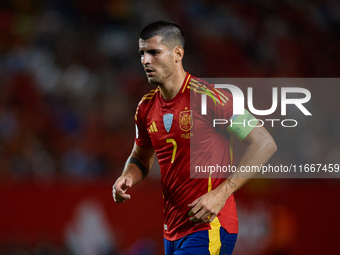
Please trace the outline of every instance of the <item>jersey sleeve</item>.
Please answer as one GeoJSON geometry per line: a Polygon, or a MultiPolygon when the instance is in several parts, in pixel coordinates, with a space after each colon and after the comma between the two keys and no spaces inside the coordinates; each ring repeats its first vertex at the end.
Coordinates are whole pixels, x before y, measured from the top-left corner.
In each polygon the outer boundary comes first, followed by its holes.
{"type": "Polygon", "coordinates": [[[136,131],[135,142],[139,147],[147,149],[151,149],[153,146],[149,136],[148,133],[146,126],[144,122],[145,121],[145,117],[143,116],[143,112],[142,103],[141,101],[137,107],[134,119],[135,119],[135,125],[136,131]]]}
{"type": "Polygon", "coordinates": [[[208,94],[207,92],[207,115],[212,123],[213,123],[215,119],[215,128],[219,130],[225,130],[229,125],[230,124],[229,119],[232,117],[233,113],[233,99],[231,94],[221,89],[216,89],[212,88],[208,94]]]}

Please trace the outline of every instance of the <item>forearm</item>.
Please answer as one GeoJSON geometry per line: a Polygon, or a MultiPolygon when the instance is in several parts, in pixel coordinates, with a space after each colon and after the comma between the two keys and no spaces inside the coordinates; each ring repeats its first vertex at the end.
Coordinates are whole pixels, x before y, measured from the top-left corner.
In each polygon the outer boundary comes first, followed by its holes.
{"type": "Polygon", "coordinates": [[[134,185],[138,183],[143,180],[143,175],[141,171],[135,164],[131,163],[127,163],[125,167],[123,173],[122,171],[122,176],[125,176],[131,178],[132,182],[132,185],[134,185]]]}
{"type": "Polygon", "coordinates": [[[261,130],[259,135],[255,136],[248,141],[248,145],[244,153],[241,158],[239,165],[236,170],[236,172],[230,175],[229,178],[222,183],[220,188],[225,192],[228,197],[239,189],[257,173],[250,172],[242,172],[241,170],[248,166],[253,167],[255,166],[260,167],[266,163],[270,159],[277,149],[276,145],[273,139],[269,133],[265,130],[261,130]]]}
{"type": "Polygon", "coordinates": [[[143,180],[148,174],[153,164],[154,159],[155,155],[155,151],[153,149],[149,149],[147,150],[140,147],[135,144],[131,154],[127,160],[122,175],[128,177],[132,179],[132,185],[136,184],[143,180]]]}
{"type": "Polygon", "coordinates": [[[124,169],[122,173],[122,176],[125,176],[131,178],[132,182],[132,185],[134,185],[138,183],[144,179],[148,173],[148,169],[133,155],[131,155],[128,159],[125,165],[124,169]]]}

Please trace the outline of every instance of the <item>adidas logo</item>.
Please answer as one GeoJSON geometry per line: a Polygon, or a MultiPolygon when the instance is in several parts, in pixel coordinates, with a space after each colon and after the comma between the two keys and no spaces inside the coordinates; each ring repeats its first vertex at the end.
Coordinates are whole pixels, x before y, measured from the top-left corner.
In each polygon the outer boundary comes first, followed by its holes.
{"type": "Polygon", "coordinates": [[[156,126],[155,121],[153,121],[148,129],[148,132],[151,132],[149,133],[154,132],[158,132],[158,130],[156,126]]]}

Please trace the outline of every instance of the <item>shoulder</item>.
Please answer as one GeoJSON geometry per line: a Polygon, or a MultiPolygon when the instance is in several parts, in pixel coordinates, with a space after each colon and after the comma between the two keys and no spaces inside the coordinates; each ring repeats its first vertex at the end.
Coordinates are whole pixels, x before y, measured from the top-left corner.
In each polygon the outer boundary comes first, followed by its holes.
{"type": "Polygon", "coordinates": [[[138,106],[145,105],[147,105],[155,99],[159,92],[159,88],[158,87],[154,89],[153,89],[148,93],[144,95],[138,104],[138,106]]]}
{"type": "Polygon", "coordinates": [[[208,96],[208,98],[211,98],[215,104],[218,103],[223,106],[226,103],[231,100],[232,100],[232,95],[225,90],[221,89],[216,89],[214,84],[211,84],[202,79],[195,77],[192,76],[189,82],[188,87],[191,91],[195,93],[193,94],[197,96],[200,94],[204,94],[208,96]]]}
{"type": "Polygon", "coordinates": [[[148,111],[152,105],[154,101],[157,97],[159,93],[159,89],[158,87],[156,88],[151,90],[149,93],[145,94],[139,102],[137,106],[136,112],[135,115],[135,120],[137,120],[137,116],[139,113],[140,115],[142,111],[148,111]]]}

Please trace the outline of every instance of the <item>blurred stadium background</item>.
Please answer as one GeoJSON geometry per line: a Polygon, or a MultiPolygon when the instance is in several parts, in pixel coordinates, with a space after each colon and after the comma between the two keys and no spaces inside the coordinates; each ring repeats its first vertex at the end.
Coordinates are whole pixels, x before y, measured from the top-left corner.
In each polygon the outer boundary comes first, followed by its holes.
{"type": "MultiPolygon", "coordinates": [[[[150,89],[139,61],[138,48],[139,31],[148,23],[158,19],[168,19],[180,23],[186,35],[187,43],[184,67],[193,75],[203,77],[337,77],[340,73],[340,2],[335,0],[296,1],[290,0],[267,1],[243,0],[239,1],[175,0],[96,0],[0,0],[0,254],[75,255],[104,255],[108,254],[141,255],[163,254],[162,239],[162,199],[157,167],[145,181],[131,190],[133,200],[118,206],[114,204],[111,195],[111,186],[119,174],[132,147],[135,132],[133,118],[137,102],[150,89]]],[[[266,255],[301,254],[340,254],[339,244],[340,210],[339,202],[340,188],[338,179],[254,179],[236,194],[240,221],[240,233],[234,254],[262,254],[266,255]]],[[[323,113],[320,123],[308,127],[302,135],[293,134],[293,143],[275,130],[270,130],[278,143],[279,150],[271,162],[300,163],[339,163],[340,153],[339,110],[339,88],[316,87],[311,97],[319,103],[313,106],[323,113]]]]}

